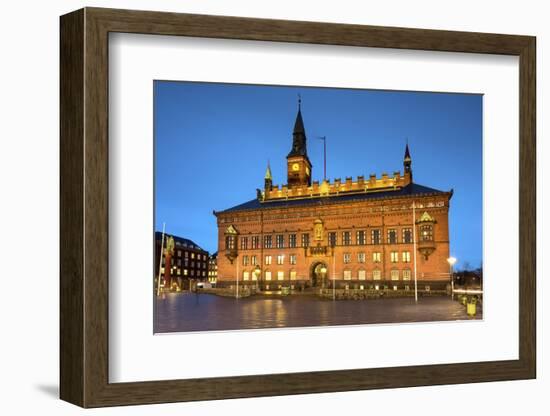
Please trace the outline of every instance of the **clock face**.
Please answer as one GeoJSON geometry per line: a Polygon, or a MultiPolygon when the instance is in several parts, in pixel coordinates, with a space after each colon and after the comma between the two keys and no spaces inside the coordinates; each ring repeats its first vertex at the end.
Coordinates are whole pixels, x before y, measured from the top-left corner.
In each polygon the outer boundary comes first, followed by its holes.
{"type": "Polygon", "coordinates": [[[294,171],[298,171],[299,169],[299,165],[298,163],[294,163],[292,166],[292,170],[294,171]]]}

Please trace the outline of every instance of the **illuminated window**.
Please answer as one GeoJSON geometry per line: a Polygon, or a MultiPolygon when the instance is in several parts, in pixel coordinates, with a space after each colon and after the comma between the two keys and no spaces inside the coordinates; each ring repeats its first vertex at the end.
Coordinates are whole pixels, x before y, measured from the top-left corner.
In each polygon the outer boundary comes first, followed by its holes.
{"type": "Polygon", "coordinates": [[[296,263],[296,256],[295,254],[291,254],[289,258],[289,260],[290,264],[295,265],[296,263]]]}
{"type": "Polygon", "coordinates": [[[411,276],[411,270],[409,269],[404,269],[403,272],[403,280],[410,280],[411,276]]]}
{"type": "Polygon", "coordinates": [[[393,263],[397,263],[399,260],[399,253],[396,251],[392,251],[390,254],[390,261],[393,263]]]}
{"type": "Polygon", "coordinates": [[[305,233],[301,235],[301,239],[302,247],[309,247],[309,234],[305,233]]]}
{"type": "Polygon", "coordinates": [[[265,279],[266,281],[270,281],[271,279],[271,271],[266,271],[265,274],[265,279]]]}
{"type": "Polygon", "coordinates": [[[364,229],[356,232],[356,241],[358,245],[365,245],[366,243],[366,237],[364,229]]]}
{"type": "Polygon", "coordinates": [[[265,264],[267,265],[271,265],[272,261],[272,256],[268,255],[269,256],[265,256],[265,264]]]}
{"type": "Polygon", "coordinates": [[[290,234],[289,237],[289,247],[292,248],[296,248],[296,234],[290,234]]]}
{"type": "Polygon", "coordinates": [[[245,250],[248,249],[248,237],[241,237],[241,249],[245,250]]]}
{"type": "Polygon", "coordinates": [[[249,257],[246,255],[244,256],[243,256],[242,260],[243,260],[242,262],[243,266],[247,266],[249,261],[249,257]]]}
{"type": "MultiPolygon", "coordinates": [[[[235,237],[233,236],[226,236],[225,243],[226,241],[226,249],[229,250],[233,250],[235,247],[235,237]]],[[[194,253],[191,253],[191,258],[194,258],[194,253]]],[[[187,256],[187,251],[186,253],[186,258],[187,256]]]]}
{"type": "Polygon", "coordinates": [[[284,280],[284,271],[278,271],[277,274],[277,280],[284,280]]]}
{"type": "Polygon", "coordinates": [[[394,229],[389,229],[388,232],[388,243],[391,244],[396,244],[397,242],[397,231],[394,229]]]}
{"type": "Polygon", "coordinates": [[[377,269],[373,271],[373,280],[380,280],[381,278],[381,271],[377,269]]]}
{"type": "Polygon", "coordinates": [[[277,264],[280,265],[284,264],[284,257],[286,256],[282,255],[278,255],[277,258],[277,264]]]}
{"type": "Polygon", "coordinates": [[[284,248],[284,235],[280,234],[278,235],[276,235],[276,248],[284,248]]]}
{"type": "Polygon", "coordinates": [[[358,252],[358,262],[361,263],[365,263],[365,261],[366,257],[364,252],[360,252],[359,254],[358,252]]]}
{"type": "Polygon", "coordinates": [[[344,263],[347,264],[351,262],[351,254],[349,253],[344,253],[343,258],[344,263]]]}
{"type": "Polygon", "coordinates": [[[251,239],[252,239],[251,242],[252,249],[257,249],[259,248],[259,244],[260,238],[259,236],[252,236],[251,239]]]}
{"type": "Polygon", "coordinates": [[[296,280],[296,278],[297,274],[295,270],[291,270],[290,273],[290,279],[292,280],[296,280]]]}
{"type": "MultiPolygon", "coordinates": [[[[191,258],[194,259],[195,257],[195,253],[191,253],[191,258]]],[[[234,244],[234,239],[233,242],[234,244]]]]}
{"type": "Polygon", "coordinates": [[[344,231],[342,234],[342,244],[345,245],[350,245],[351,243],[351,232],[347,231],[344,231]]]}
{"type": "Polygon", "coordinates": [[[364,269],[360,269],[358,272],[358,279],[361,280],[366,280],[366,271],[364,269]]]}
{"type": "Polygon", "coordinates": [[[248,281],[250,276],[250,275],[249,271],[244,271],[243,274],[243,280],[248,281]]]}
{"type": "Polygon", "coordinates": [[[188,275],[188,270],[186,269],[183,270],[183,275],[186,276],[188,275]]]}
{"type": "Polygon", "coordinates": [[[272,248],[272,237],[271,235],[268,235],[264,236],[264,248],[272,248]]]}
{"type": "Polygon", "coordinates": [[[373,252],[373,262],[377,263],[381,262],[381,253],[379,252],[373,252]]]}
{"type": "Polygon", "coordinates": [[[252,256],[251,257],[251,264],[253,265],[257,265],[257,257],[258,256],[254,255],[252,256]]]}
{"type": "Polygon", "coordinates": [[[379,229],[373,229],[375,230],[371,230],[371,243],[375,245],[379,245],[381,242],[381,233],[379,229]]]}
{"type": "Polygon", "coordinates": [[[177,271],[177,275],[180,275],[181,273],[181,271],[178,267],[177,271]]]}
{"type": "Polygon", "coordinates": [[[425,224],[420,227],[420,240],[423,241],[433,241],[433,226],[430,224],[425,224]]]}
{"type": "Polygon", "coordinates": [[[409,251],[406,251],[402,252],[402,261],[406,263],[409,263],[410,261],[410,253],[409,251]]]}
{"type": "Polygon", "coordinates": [[[337,242],[337,233],[335,232],[330,232],[329,231],[328,236],[329,245],[332,247],[336,246],[337,242]]]}
{"type": "Polygon", "coordinates": [[[351,270],[344,270],[344,280],[351,280],[352,277],[351,270]]]}
{"type": "Polygon", "coordinates": [[[392,270],[391,271],[391,279],[394,280],[399,280],[399,271],[395,269],[394,269],[392,270]]]}

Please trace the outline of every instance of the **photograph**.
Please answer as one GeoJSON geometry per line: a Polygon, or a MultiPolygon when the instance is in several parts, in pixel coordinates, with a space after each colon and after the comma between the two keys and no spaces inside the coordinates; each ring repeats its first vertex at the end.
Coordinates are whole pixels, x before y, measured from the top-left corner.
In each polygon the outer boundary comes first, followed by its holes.
{"type": "Polygon", "coordinates": [[[235,330],[471,320],[483,319],[482,199],[483,95],[446,92],[395,91],[317,87],[236,84],[154,80],[154,267],[153,273],[154,333],[235,330]]]}

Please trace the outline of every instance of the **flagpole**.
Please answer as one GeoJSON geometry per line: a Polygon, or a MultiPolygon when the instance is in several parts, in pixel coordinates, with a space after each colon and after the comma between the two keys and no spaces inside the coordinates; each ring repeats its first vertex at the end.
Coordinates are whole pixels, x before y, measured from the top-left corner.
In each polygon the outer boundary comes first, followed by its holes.
{"type": "Polygon", "coordinates": [[[417,253],[416,240],[416,224],[415,205],[415,201],[413,201],[413,254],[414,274],[415,296],[415,302],[418,302],[417,276],[417,256],[416,251],[417,253]]]}
{"type": "Polygon", "coordinates": [[[158,276],[157,289],[157,296],[161,295],[160,294],[160,286],[161,276],[162,264],[163,248],[164,244],[165,228],[165,223],[163,223],[163,228],[162,232],[161,245],[160,251],[159,268],[158,276]]]}

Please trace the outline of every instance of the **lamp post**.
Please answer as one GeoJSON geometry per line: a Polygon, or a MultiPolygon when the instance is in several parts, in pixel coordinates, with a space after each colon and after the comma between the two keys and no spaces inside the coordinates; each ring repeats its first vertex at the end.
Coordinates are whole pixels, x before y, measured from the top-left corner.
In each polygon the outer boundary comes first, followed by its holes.
{"type": "Polygon", "coordinates": [[[447,263],[448,261],[450,267],[449,271],[451,283],[451,294],[453,300],[454,298],[454,282],[453,271],[453,267],[457,260],[455,257],[450,257],[447,259],[447,263]]]}
{"type": "Polygon", "coordinates": [[[326,278],[327,268],[323,265],[320,270],[322,277],[323,281],[322,286],[323,284],[323,288],[325,288],[325,282],[326,278]]]}
{"type": "Polygon", "coordinates": [[[258,281],[261,274],[261,269],[259,265],[256,265],[256,266],[253,272],[256,278],[256,291],[258,291],[258,281]]]}

